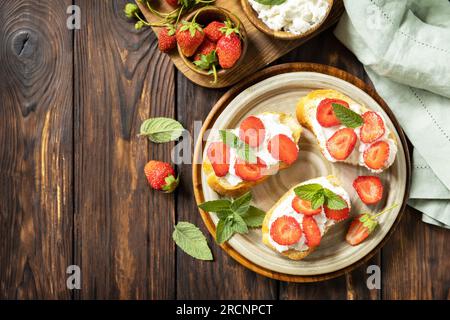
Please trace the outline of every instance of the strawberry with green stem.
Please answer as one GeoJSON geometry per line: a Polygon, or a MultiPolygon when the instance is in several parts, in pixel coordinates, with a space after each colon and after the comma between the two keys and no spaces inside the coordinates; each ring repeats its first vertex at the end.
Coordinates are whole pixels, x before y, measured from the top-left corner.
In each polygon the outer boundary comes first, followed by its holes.
{"type": "Polygon", "coordinates": [[[167,163],[159,161],[154,161],[152,160],[145,165],[144,172],[150,185],[153,189],[167,193],[173,192],[177,187],[179,183],[179,177],[176,177],[175,171],[171,165],[167,163]]]}
{"type": "Polygon", "coordinates": [[[371,233],[378,227],[379,223],[377,220],[380,216],[398,207],[398,204],[396,204],[386,209],[377,214],[372,214],[368,213],[362,214],[358,216],[354,219],[350,225],[349,229],[346,236],[346,240],[350,245],[354,246],[358,245],[368,238],[371,233]]]}
{"type": "Polygon", "coordinates": [[[177,43],[176,38],[176,30],[174,25],[170,24],[167,25],[167,26],[160,31],[158,39],[159,48],[161,52],[168,53],[173,50],[176,46],[177,43]]]}
{"type": "Polygon", "coordinates": [[[192,21],[182,21],[181,25],[177,28],[176,37],[177,41],[183,55],[187,57],[191,57],[195,54],[197,50],[203,42],[205,35],[202,26],[195,21],[200,11],[193,17],[192,21]]]}
{"type": "Polygon", "coordinates": [[[227,20],[224,27],[219,30],[224,34],[217,43],[217,54],[219,61],[220,66],[224,69],[231,69],[237,62],[240,58],[242,54],[242,48],[240,28],[239,25],[233,27],[233,23],[229,20],[227,20]]]}

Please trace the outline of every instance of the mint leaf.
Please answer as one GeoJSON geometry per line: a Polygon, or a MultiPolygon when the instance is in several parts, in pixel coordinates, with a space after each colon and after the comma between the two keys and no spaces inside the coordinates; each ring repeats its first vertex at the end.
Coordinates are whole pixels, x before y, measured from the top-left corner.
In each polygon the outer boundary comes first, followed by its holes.
{"type": "Polygon", "coordinates": [[[364,123],[363,118],[357,113],[353,111],[349,108],[347,108],[341,104],[333,103],[332,106],[333,106],[333,110],[336,116],[341,122],[344,125],[349,128],[355,129],[363,125],[364,123]]]}
{"type": "Polygon", "coordinates": [[[322,207],[326,200],[324,191],[323,190],[318,191],[313,197],[311,201],[311,207],[314,211],[315,210],[319,208],[322,207]]]}
{"type": "Polygon", "coordinates": [[[222,244],[227,241],[232,237],[234,233],[233,226],[233,220],[228,218],[226,219],[222,219],[218,222],[216,230],[216,239],[217,243],[222,244]]]}
{"type": "Polygon", "coordinates": [[[242,217],[239,214],[235,213],[234,213],[232,217],[233,217],[233,222],[232,227],[233,231],[237,233],[244,234],[248,233],[248,228],[246,223],[242,217]]]}
{"type": "Polygon", "coordinates": [[[210,212],[217,212],[229,209],[232,203],[230,200],[223,199],[221,200],[216,200],[203,203],[199,205],[200,208],[205,211],[210,212]]]}
{"type": "Polygon", "coordinates": [[[185,130],[181,124],[177,121],[173,119],[169,118],[159,117],[161,118],[152,118],[144,121],[140,129],[140,135],[148,137],[150,141],[157,143],[164,143],[177,140],[182,135],[185,130]]]}
{"type": "Polygon", "coordinates": [[[322,185],[318,184],[308,184],[306,185],[302,185],[294,189],[295,194],[300,198],[306,201],[310,201],[310,203],[313,199],[315,194],[323,189],[322,185]]]}
{"type": "Polygon", "coordinates": [[[241,215],[247,226],[251,228],[256,228],[261,227],[265,218],[266,213],[262,210],[251,205],[247,212],[241,215]]]}
{"type": "Polygon", "coordinates": [[[220,133],[222,141],[227,145],[232,148],[239,148],[240,144],[240,140],[235,134],[230,131],[226,130],[219,130],[220,133]]]}
{"type": "Polygon", "coordinates": [[[233,215],[234,213],[231,209],[227,209],[225,210],[221,210],[216,212],[217,215],[219,219],[224,219],[228,218],[228,217],[233,215]]]}
{"type": "Polygon", "coordinates": [[[186,222],[179,222],[175,227],[172,237],[177,245],[181,249],[186,253],[191,256],[197,259],[204,260],[213,260],[212,254],[205,237],[201,231],[194,225],[190,223],[186,222]]]}
{"type": "Polygon", "coordinates": [[[248,211],[249,207],[250,207],[250,203],[252,199],[252,195],[251,192],[249,192],[247,193],[235,200],[233,202],[231,205],[231,210],[239,214],[243,214],[248,211]]]}
{"type": "Polygon", "coordinates": [[[341,210],[347,208],[348,206],[347,202],[341,197],[330,190],[325,188],[324,193],[325,191],[326,200],[326,204],[329,209],[336,210],[341,210]]]}
{"type": "Polygon", "coordinates": [[[192,62],[198,67],[201,69],[205,70],[209,70],[211,69],[213,65],[217,65],[218,63],[217,55],[215,50],[214,50],[210,53],[206,55],[204,54],[200,54],[200,60],[199,60],[192,62]]]}
{"type": "Polygon", "coordinates": [[[287,1],[288,0],[254,0],[257,2],[261,4],[270,6],[283,4],[283,3],[287,1]]]}
{"type": "Polygon", "coordinates": [[[233,132],[226,130],[220,130],[221,140],[230,147],[236,149],[237,156],[241,159],[248,163],[252,163],[252,164],[257,162],[257,158],[254,152],[250,147],[250,146],[241,140],[233,132]]]}

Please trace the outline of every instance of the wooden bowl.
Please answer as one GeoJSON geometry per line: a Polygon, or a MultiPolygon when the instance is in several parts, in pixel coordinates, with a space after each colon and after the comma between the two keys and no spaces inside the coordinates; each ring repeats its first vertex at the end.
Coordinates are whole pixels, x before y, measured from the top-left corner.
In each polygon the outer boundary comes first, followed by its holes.
{"type": "Polygon", "coordinates": [[[305,38],[313,33],[321,27],[328,17],[331,11],[334,1],[335,0],[326,0],[330,3],[327,11],[325,15],[321,21],[309,29],[305,32],[297,35],[289,32],[283,31],[276,31],[271,29],[259,18],[257,13],[250,4],[248,0],[241,0],[241,4],[244,11],[247,17],[252,23],[255,27],[264,33],[274,38],[284,40],[296,40],[300,39],[305,38]]]}
{"type": "MultiPolygon", "coordinates": [[[[187,16],[184,20],[191,21],[198,12],[196,20],[199,24],[205,27],[209,23],[215,20],[220,21],[226,21],[228,17],[228,19],[232,21],[235,26],[239,26],[240,31],[242,36],[241,40],[242,44],[242,53],[240,59],[236,63],[231,69],[218,69],[217,73],[219,78],[224,75],[229,73],[242,63],[243,60],[247,51],[248,45],[247,33],[243,24],[236,16],[229,11],[223,8],[215,6],[207,6],[194,11],[187,16]]],[[[208,71],[198,68],[188,57],[184,56],[182,52],[180,47],[178,45],[178,51],[180,56],[187,67],[193,71],[199,74],[211,77],[208,71]]]]}

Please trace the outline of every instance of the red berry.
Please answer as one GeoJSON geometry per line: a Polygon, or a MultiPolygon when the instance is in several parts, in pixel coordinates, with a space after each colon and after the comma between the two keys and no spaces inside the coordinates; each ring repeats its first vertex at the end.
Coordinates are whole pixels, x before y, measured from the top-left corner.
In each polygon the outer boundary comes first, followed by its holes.
{"type": "Polygon", "coordinates": [[[363,155],[365,164],[370,168],[374,170],[379,170],[384,168],[388,161],[390,152],[390,148],[389,144],[385,141],[380,141],[375,143],[365,150],[363,155]]]}
{"type": "Polygon", "coordinates": [[[338,210],[328,209],[330,208],[326,207],[324,208],[327,218],[335,221],[338,222],[342,221],[348,218],[349,216],[350,210],[348,207],[344,209],[338,210]]]}
{"type": "Polygon", "coordinates": [[[361,200],[366,204],[376,204],[382,199],[383,195],[383,185],[380,178],[375,176],[360,176],[354,181],[353,186],[357,192],[361,200]]]}
{"type": "Polygon", "coordinates": [[[175,48],[177,43],[174,29],[170,27],[166,28],[164,28],[160,31],[158,41],[159,46],[159,50],[162,52],[167,53],[171,51],[175,48]]]}
{"type": "Polygon", "coordinates": [[[175,172],[173,168],[170,164],[164,162],[158,161],[150,161],[145,165],[144,172],[150,185],[153,189],[161,191],[170,192],[174,191],[178,185],[178,178],[175,178],[175,172]]]}
{"type": "Polygon", "coordinates": [[[354,219],[350,225],[349,229],[346,236],[346,240],[350,245],[354,246],[359,244],[365,240],[370,234],[372,232],[359,220],[365,215],[359,215],[354,219]]]}
{"type": "Polygon", "coordinates": [[[219,61],[220,66],[224,69],[229,69],[233,67],[240,58],[242,53],[242,46],[240,37],[235,33],[229,34],[231,35],[221,37],[217,44],[217,53],[219,61]]]}
{"type": "Polygon", "coordinates": [[[333,109],[333,104],[339,104],[349,108],[349,104],[343,100],[333,99],[324,99],[319,103],[317,110],[316,118],[320,125],[324,127],[331,127],[340,125],[341,123],[339,119],[336,116],[333,109]]]}
{"type": "Polygon", "coordinates": [[[339,160],[344,160],[348,158],[353,151],[355,147],[357,140],[357,136],[353,129],[348,128],[344,128],[337,131],[327,142],[327,149],[330,154],[334,159],[339,160]]]}
{"type": "Polygon", "coordinates": [[[304,233],[306,238],[306,244],[311,248],[313,248],[319,246],[321,241],[321,233],[319,228],[314,218],[310,216],[305,216],[304,215],[302,224],[304,233]]]}
{"type": "Polygon", "coordinates": [[[170,5],[174,7],[178,7],[179,5],[179,0],[166,0],[166,2],[170,5]]]}
{"type": "Polygon", "coordinates": [[[294,198],[292,202],[292,206],[294,210],[298,213],[299,213],[303,214],[307,216],[311,216],[322,213],[322,208],[319,208],[315,210],[313,210],[311,206],[311,202],[309,201],[304,200],[296,196],[294,198]]]}
{"type": "Polygon", "coordinates": [[[246,162],[241,159],[238,158],[234,167],[236,175],[245,181],[257,181],[263,177],[263,170],[267,167],[265,163],[259,158],[257,159],[257,163],[252,164],[246,162]]]}
{"type": "Polygon", "coordinates": [[[181,25],[178,29],[176,33],[176,38],[179,46],[184,56],[189,57],[193,56],[202,43],[205,37],[203,30],[199,24],[192,22],[183,21],[181,25]]]}
{"type": "Polygon", "coordinates": [[[363,143],[371,143],[377,140],[382,137],[385,133],[385,126],[383,120],[380,115],[375,112],[370,111],[363,114],[362,116],[364,123],[362,127],[361,126],[360,138],[363,143]]]}
{"type": "Polygon", "coordinates": [[[230,151],[229,147],[225,144],[221,142],[215,142],[211,143],[207,151],[208,158],[211,163],[216,176],[223,177],[227,175],[229,171],[230,163],[230,151]]]}
{"type": "Polygon", "coordinates": [[[295,218],[287,216],[282,216],[274,221],[271,226],[270,233],[271,237],[275,242],[279,244],[288,246],[297,243],[300,239],[302,235],[302,230],[300,225],[295,218]]]}
{"type": "Polygon", "coordinates": [[[262,121],[258,118],[254,116],[250,116],[243,121],[240,126],[240,139],[247,143],[252,147],[257,147],[262,144],[265,138],[265,127],[262,121]]]}
{"type": "Polygon", "coordinates": [[[299,150],[297,145],[295,142],[285,135],[280,134],[274,137],[269,141],[268,146],[268,150],[274,158],[283,162],[290,165],[296,161],[298,157],[299,150]]]}
{"type": "Polygon", "coordinates": [[[222,22],[216,21],[212,21],[212,22],[208,24],[208,26],[204,29],[206,37],[211,41],[215,42],[215,43],[219,41],[221,37],[225,36],[224,35],[224,33],[220,29],[225,28],[225,24],[222,22]]]}
{"type": "Polygon", "coordinates": [[[216,49],[216,44],[207,39],[205,39],[198,49],[195,55],[194,61],[197,61],[201,59],[201,55],[208,55],[213,51],[216,49]]]}

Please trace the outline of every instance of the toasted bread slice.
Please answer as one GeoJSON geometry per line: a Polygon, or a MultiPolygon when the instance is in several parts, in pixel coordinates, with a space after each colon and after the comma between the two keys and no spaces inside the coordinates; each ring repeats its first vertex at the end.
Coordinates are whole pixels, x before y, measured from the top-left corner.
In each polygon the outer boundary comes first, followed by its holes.
{"type": "MultiPolygon", "coordinates": [[[[329,89],[324,90],[316,90],[301,98],[297,105],[296,111],[297,119],[301,125],[311,131],[315,136],[322,153],[326,159],[330,160],[323,138],[320,140],[321,133],[316,129],[321,126],[316,122],[316,126],[313,121],[316,121],[316,115],[318,104],[324,99],[337,99],[345,101],[351,106],[359,106],[360,110],[360,115],[370,110],[366,106],[356,102],[347,96],[335,90],[329,89]]],[[[350,157],[343,161],[342,162],[360,166],[359,157],[350,156],[350,157]]],[[[397,146],[397,142],[393,132],[386,128],[388,131],[387,139],[397,146]]],[[[355,149],[358,150],[359,146],[359,138],[358,143],[355,149]]],[[[387,169],[391,164],[379,171],[387,169]]]]}
{"type": "MultiPolygon", "coordinates": [[[[351,206],[350,198],[346,191],[341,187],[338,179],[334,175],[325,177],[314,179],[301,183],[293,187],[279,199],[275,205],[266,213],[262,228],[262,240],[264,244],[273,250],[292,260],[302,260],[318,248],[311,248],[307,247],[301,250],[293,248],[289,248],[286,250],[281,252],[275,248],[270,238],[270,229],[272,218],[277,219],[273,216],[278,207],[285,205],[285,201],[291,202],[290,198],[295,195],[294,189],[298,187],[298,186],[315,183],[320,183],[326,187],[330,186],[339,191],[344,196],[344,200],[348,203],[350,210],[351,206]]],[[[328,219],[326,223],[323,226],[323,231],[322,238],[336,222],[328,219]]],[[[302,214],[294,213],[296,215],[300,215],[302,214]]],[[[283,212],[287,213],[283,208],[283,212]]],[[[321,215],[324,215],[323,210],[321,215]]]]}
{"type": "MultiPolygon", "coordinates": [[[[269,178],[271,176],[265,176],[259,180],[253,182],[247,181],[243,181],[236,185],[231,184],[223,177],[217,177],[209,160],[205,155],[203,162],[203,170],[207,178],[208,185],[220,195],[230,197],[237,197],[247,192],[254,186],[269,178]]],[[[299,142],[302,130],[302,127],[297,122],[295,118],[290,115],[284,113],[266,112],[262,114],[274,114],[279,115],[280,123],[287,126],[291,130],[293,139],[296,144],[299,142]]],[[[278,169],[281,170],[290,166],[280,161],[278,169]]]]}

